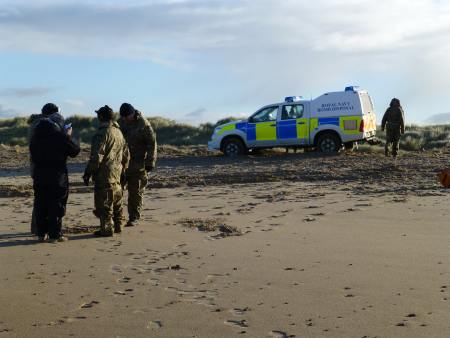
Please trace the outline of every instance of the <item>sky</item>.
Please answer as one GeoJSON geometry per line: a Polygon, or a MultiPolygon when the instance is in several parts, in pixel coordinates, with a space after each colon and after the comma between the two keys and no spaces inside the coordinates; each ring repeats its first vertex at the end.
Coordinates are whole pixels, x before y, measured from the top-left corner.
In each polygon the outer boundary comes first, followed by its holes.
{"type": "Polygon", "coordinates": [[[450,112],[446,104],[450,85],[450,2],[441,0],[210,0],[132,0],[124,1],[102,0],[0,0],[0,118],[36,114],[46,102],[56,102],[65,116],[77,114],[94,116],[94,110],[106,103],[118,111],[121,102],[129,102],[147,116],[159,116],[193,124],[216,121],[226,116],[248,116],[263,105],[282,101],[285,96],[296,95],[313,98],[327,92],[343,90],[346,85],[357,85],[370,91],[379,120],[393,96],[402,101],[408,123],[420,123],[433,115],[450,112]]]}

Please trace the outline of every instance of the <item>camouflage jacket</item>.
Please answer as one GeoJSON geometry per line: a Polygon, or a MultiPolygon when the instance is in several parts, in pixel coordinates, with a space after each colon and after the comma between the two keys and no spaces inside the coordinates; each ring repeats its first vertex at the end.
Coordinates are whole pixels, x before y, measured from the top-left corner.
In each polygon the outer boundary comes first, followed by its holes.
{"type": "Polygon", "coordinates": [[[128,170],[128,173],[134,173],[144,171],[146,166],[151,167],[155,166],[157,154],[157,150],[156,135],[149,121],[143,117],[141,113],[137,111],[135,121],[128,123],[122,118],[119,121],[120,127],[127,143],[130,153],[130,162],[128,170]]]}
{"type": "Polygon", "coordinates": [[[98,129],[92,140],[91,151],[90,158],[85,171],[86,174],[92,175],[96,187],[105,187],[114,184],[120,184],[120,177],[123,170],[126,170],[129,160],[129,154],[127,146],[119,127],[119,125],[115,122],[104,122],[100,124],[98,129]]]}
{"type": "Polygon", "coordinates": [[[383,117],[381,126],[383,130],[384,129],[387,123],[398,126],[403,133],[404,131],[404,113],[402,108],[400,107],[389,107],[386,111],[383,117]]]}

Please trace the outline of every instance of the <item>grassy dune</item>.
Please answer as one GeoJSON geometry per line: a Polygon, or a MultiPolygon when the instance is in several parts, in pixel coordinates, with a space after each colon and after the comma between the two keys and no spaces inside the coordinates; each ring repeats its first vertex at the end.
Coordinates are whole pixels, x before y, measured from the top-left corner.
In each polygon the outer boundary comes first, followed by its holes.
{"type": "MultiPolygon", "coordinates": [[[[216,125],[217,125],[236,119],[231,117],[220,120],[215,124],[207,123],[195,126],[179,123],[173,120],[160,117],[152,117],[148,118],[157,134],[157,139],[159,144],[174,145],[176,146],[206,144],[210,137],[216,125]]],[[[32,120],[32,118],[19,117],[11,119],[0,119],[0,143],[10,145],[26,145],[28,142],[28,137],[29,125],[32,120]]],[[[93,135],[98,125],[98,119],[81,116],[72,116],[65,121],[72,124],[74,137],[82,143],[90,143],[93,135]]]]}
{"type": "MultiPolygon", "coordinates": [[[[178,146],[185,145],[193,145],[206,144],[216,126],[237,119],[231,117],[220,120],[215,123],[207,123],[195,126],[179,123],[173,120],[160,117],[150,117],[148,119],[151,123],[157,134],[158,143],[161,144],[178,146]]],[[[446,148],[450,141],[450,125],[419,126],[415,125],[410,125],[406,127],[406,131],[401,140],[401,149],[407,151],[429,150],[446,148]]],[[[17,117],[17,118],[0,120],[0,143],[10,145],[27,145],[27,141],[30,118],[17,117]]],[[[72,116],[66,120],[72,123],[74,130],[74,137],[82,143],[90,143],[92,137],[97,127],[98,123],[97,119],[83,116],[72,116]]],[[[385,137],[385,133],[378,130],[377,135],[384,143],[385,137]]]]}

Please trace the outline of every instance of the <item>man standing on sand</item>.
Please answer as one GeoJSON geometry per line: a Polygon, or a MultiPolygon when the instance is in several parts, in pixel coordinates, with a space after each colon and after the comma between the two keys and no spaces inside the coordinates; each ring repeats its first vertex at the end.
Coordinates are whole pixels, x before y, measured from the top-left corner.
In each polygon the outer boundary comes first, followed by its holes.
{"type": "Polygon", "coordinates": [[[148,180],[148,173],[155,169],[157,152],[156,135],[149,121],[143,117],[142,113],[134,109],[132,105],[128,103],[123,103],[120,108],[120,115],[121,117],[119,121],[120,127],[128,145],[130,153],[130,163],[126,175],[126,182],[128,186],[128,209],[129,219],[126,226],[136,226],[139,222],[141,214],[143,196],[148,180]]]}
{"type": "MultiPolygon", "coordinates": [[[[30,143],[37,125],[43,119],[47,118],[51,115],[59,112],[59,108],[53,103],[48,103],[43,106],[41,110],[41,114],[32,114],[28,120],[29,127],[28,136],[28,142],[30,143]]],[[[37,228],[35,214],[35,209],[33,205],[31,225],[31,235],[37,235],[37,228]]],[[[34,168],[32,160],[30,155],[30,174],[33,179],[33,172],[34,168]]]]}
{"type": "Polygon", "coordinates": [[[118,124],[113,120],[114,116],[114,112],[109,106],[105,105],[96,111],[98,117],[99,123],[98,131],[94,136],[92,141],[90,159],[84,173],[83,180],[87,186],[92,176],[94,184],[94,200],[95,208],[94,213],[100,220],[100,230],[93,234],[97,236],[108,237],[113,236],[113,233],[120,233],[122,229],[122,224],[124,221],[122,203],[122,199],[123,193],[121,185],[121,179],[128,165],[129,156],[128,149],[118,124]]]}
{"type": "Polygon", "coordinates": [[[55,112],[47,118],[41,119],[34,128],[32,137],[30,143],[30,149],[31,159],[33,166],[33,186],[35,199],[34,208],[34,212],[37,228],[37,234],[41,242],[45,241],[45,236],[48,235],[49,241],[55,243],[67,240],[62,234],[62,219],[65,215],[69,189],[67,163],[67,156],[74,157],[78,155],[80,151],[80,147],[71,140],[72,128],[65,129],[63,117],[55,112]]]}
{"type": "Polygon", "coordinates": [[[395,160],[398,153],[400,136],[404,134],[405,130],[404,116],[404,112],[399,99],[394,98],[391,100],[390,107],[386,111],[383,117],[381,127],[382,131],[386,130],[385,156],[389,156],[389,147],[392,143],[392,154],[395,160]]]}

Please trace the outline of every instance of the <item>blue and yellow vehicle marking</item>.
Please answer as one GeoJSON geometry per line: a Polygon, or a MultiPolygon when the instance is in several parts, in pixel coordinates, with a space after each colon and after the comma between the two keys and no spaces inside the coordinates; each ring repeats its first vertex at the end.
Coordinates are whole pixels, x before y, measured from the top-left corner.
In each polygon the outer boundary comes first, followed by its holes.
{"type": "Polygon", "coordinates": [[[277,140],[277,122],[275,121],[269,121],[267,122],[260,122],[256,124],[256,140],[259,141],[268,141],[277,140]]]}
{"type": "Polygon", "coordinates": [[[306,118],[300,118],[296,120],[297,124],[297,128],[296,126],[297,132],[297,138],[302,139],[309,139],[309,130],[310,120],[312,119],[306,118]]]}
{"type": "Polygon", "coordinates": [[[310,133],[314,130],[318,128],[319,124],[318,122],[318,118],[310,118],[309,121],[309,131],[310,133]]]}
{"type": "Polygon", "coordinates": [[[297,130],[297,120],[293,119],[294,120],[287,120],[279,121],[277,124],[277,135],[278,139],[293,139],[297,138],[298,133],[297,130]]]}
{"type": "MultiPolygon", "coordinates": [[[[226,125],[221,128],[217,131],[217,135],[221,135],[227,131],[235,130],[236,129],[242,131],[246,136],[246,141],[267,141],[289,139],[308,139],[310,134],[322,126],[329,125],[336,126],[340,128],[343,134],[349,135],[360,134],[359,130],[362,118],[361,116],[343,116],[339,117],[311,118],[301,118],[288,120],[264,122],[254,123],[242,122],[226,125]]],[[[365,126],[368,129],[373,126],[365,126]]],[[[371,120],[369,124],[374,124],[371,120]]]]}
{"type": "Polygon", "coordinates": [[[355,116],[345,116],[340,118],[340,127],[343,133],[347,135],[359,134],[360,132],[361,117],[355,116]]]}
{"type": "Polygon", "coordinates": [[[222,127],[218,130],[217,135],[221,135],[226,131],[232,130],[236,129],[236,124],[229,124],[231,125],[226,125],[222,127]]]}
{"type": "Polygon", "coordinates": [[[325,118],[319,118],[318,121],[318,125],[334,125],[339,126],[340,122],[339,121],[339,117],[327,117],[325,118]]]}

